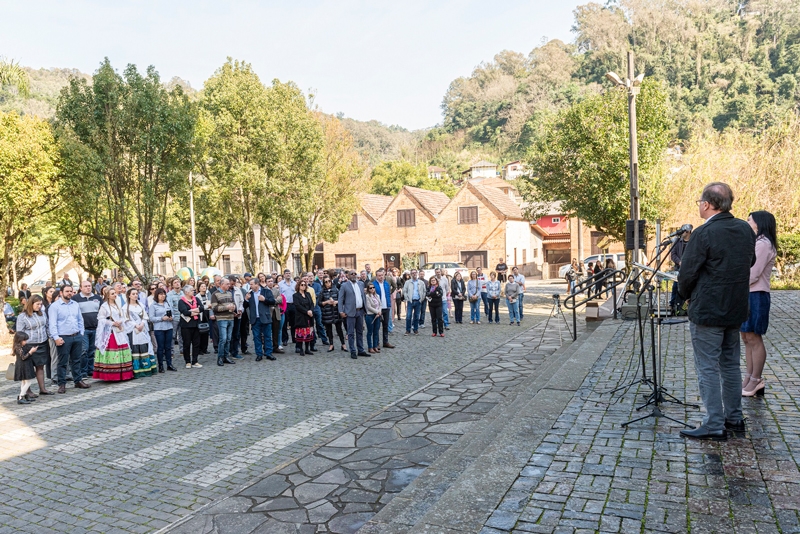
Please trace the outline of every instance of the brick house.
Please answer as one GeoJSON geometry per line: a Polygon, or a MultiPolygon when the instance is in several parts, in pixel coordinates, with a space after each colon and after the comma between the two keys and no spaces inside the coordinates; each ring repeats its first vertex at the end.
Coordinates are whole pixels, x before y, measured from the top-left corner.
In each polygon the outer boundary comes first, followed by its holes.
{"type": "Polygon", "coordinates": [[[394,197],[375,195],[363,195],[361,209],[354,216],[348,231],[344,232],[336,243],[322,243],[322,258],[325,268],[362,268],[367,262],[374,266],[402,266],[402,259],[419,264],[436,261],[451,261],[462,262],[472,268],[479,266],[493,268],[502,257],[509,265],[517,265],[531,275],[539,274],[541,266],[541,239],[531,228],[514,197],[497,188],[485,186],[467,181],[451,200],[445,194],[406,186],[394,197]]]}

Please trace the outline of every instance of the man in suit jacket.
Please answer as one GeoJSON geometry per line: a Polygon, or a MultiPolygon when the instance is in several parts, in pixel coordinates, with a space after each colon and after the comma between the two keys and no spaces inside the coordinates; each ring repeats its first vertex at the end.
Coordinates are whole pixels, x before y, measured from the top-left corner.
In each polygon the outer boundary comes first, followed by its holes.
{"type": "Polygon", "coordinates": [[[277,360],[273,355],[272,328],[272,308],[276,303],[272,291],[260,286],[257,278],[252,278],[250,282],[250,288],[245,297],[253,338],[256,355],[256,361],[260,361],[265,357],[269,360],[277,360]]]}
{"type": "Polygon", "coordinates": [[[349,344],[350,353],[352,359],[357,359],[357,356],[369,357],[371,355],[364,351],[363,342],[363,326],[365,310],[365,301],[366,297],[363,284],[358,280],[356,271],[352,270],[347,273],[348,282],[343,282],[339,290],[338,310],[342,318],[345,319],[349,344]]]}
{"type": "Polygon", "coordinates": [[[680,295],[689,301],[690,330],[701,398],[706,409],[706,415],[701,426],[692,430],[682,430],[681,434],[690,438],[721,441],[727,439],[727,429],[745,431],[745,425],[741,408],[741,383],[739,329],[748,316],[750,267],[755,263],[755,234],[746,222],[735,218],[730,212],[733,201],[733,193],[727,184],[715,182],[705,186],[698,204],[699,216],[707,221],[694,231],[682,257],[678,281],[680,295]]]}

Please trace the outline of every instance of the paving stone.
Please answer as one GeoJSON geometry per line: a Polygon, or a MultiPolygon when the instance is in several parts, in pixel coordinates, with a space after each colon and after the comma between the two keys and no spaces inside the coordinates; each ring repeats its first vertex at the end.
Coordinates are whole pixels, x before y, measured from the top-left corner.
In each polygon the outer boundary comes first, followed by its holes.
{"type": "Polygon", "coordinates": [[[320,484],[308,482],[297,486],[294,491],[294,495],[298,502],[305,504],[321,499],[327,495],[332,491],[338,488],[338,485],[334,484],[320,484]]]}

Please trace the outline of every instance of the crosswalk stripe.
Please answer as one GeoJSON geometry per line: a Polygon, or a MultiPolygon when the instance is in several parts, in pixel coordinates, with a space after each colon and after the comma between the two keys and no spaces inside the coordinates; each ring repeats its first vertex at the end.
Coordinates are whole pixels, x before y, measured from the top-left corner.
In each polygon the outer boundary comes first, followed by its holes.
{"type": "Polygon", "coordinates": [[[225,402],[234,399],[235,395],[227,394],[218,394],[180,407],[126,423],[109,429],[62,444],[54,446],[55,450],[69,454],[73,454],[82,450],[88,449],[106,442],[114,440],[162,424],[225,402]]]}
{"type": "Polygon", "coordinates": [[[133,407],[159,401],[190,390],[182,388],[169,388],[122,401],[91,409],[62,416],[56,419],[9,431],[5,433],[0,432],[0,440],[14,440],[26,437],[35,436],[40,433],[52,430],[90,419],[129,409],[133,407]]]}
{"type": "Polygon", "coordinates": [[[193,484],[205,487],[220,481],[302,439],[346,417],[348,414],[326,411],[263,439],[248,447],[238,450],[227,457],[189,474],[183,478],[182,482],[193,484]]]}
{"type": "Polygon", "coordinates": [[[145,466],[150,462],[162,459],[174,453],[191,447],[199,443],[213,438],[219,435],[230,431],[240,425],[266,417],[287,407],[283,404],[268,403],[234,415],[198,431],[176,437],[147,448],[134,452],[107,464],[125,469],[134,469],[145,466]]]}
{"type": "Polygon", "coordinates": [[[120,384],[108,385],[100,389],[96,389],[90,392],[86,392],[78,394],[74,394],[55,400],[45,399],[41,397],[33,404],[12,412],[7,411],[0,414],[0,423],[6,421],[11,420],[34,413],[39,413],[51,409],[69,405],[115,393],[141,385],[141,381],[120,384]]]}

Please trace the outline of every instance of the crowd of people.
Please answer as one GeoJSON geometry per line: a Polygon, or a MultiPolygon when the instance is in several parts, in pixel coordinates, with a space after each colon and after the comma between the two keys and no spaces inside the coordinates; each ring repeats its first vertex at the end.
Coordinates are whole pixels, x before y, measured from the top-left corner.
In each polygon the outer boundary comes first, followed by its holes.
{"type": "Polygon", "coordinates": [[[232,365],[249,353],[248,342],[251,338],[256,361],[273,360],[293,344],[296,355],[309,355],[319,351],[318,344],[333,353],[337,345],[352,358],[367,357],[395,347],[390,341],[396,322],[406,335],[418,335],[429,316],[432,337],[444,337],[452,322],[463,325],[464,302],[469,302],[470,324],[481,324],[481,316],[490,323],[500,323],[500,300],[505,302],[510,325],[522,324],[525,278],[515,266],[502,284],[496,271],[486,275],[480,267],[471,272],[467,281],[457,272],[453,278],[439,269],[426,281],[419,270],[378,269],[374,273],[368,263],[363,270],[319,270],[293,277],[291,271],[237,275],[195,279],[157,277],[146,285],[137,277],[127,284],[120,278],[108,281],[103,277],[74,284],[66,273],[57,285],[46,284],[41,295],[32,294],[24,283],[19,289],[20,311],[13,317],[15,366],[14,379],[22,383],[17,403],[30,404],[40,395],[56,394],[47,387],[46,378],[63,394],[69,381],[78,389],[90,389],[88,378],[104,381],[123,381],[178,371],[173,356],[182,355],[186,369],[200,369],[199,356],[215,352],[217,366],[232,365]],[[30,390],[35,381],[39,394],[30,390]]]}

